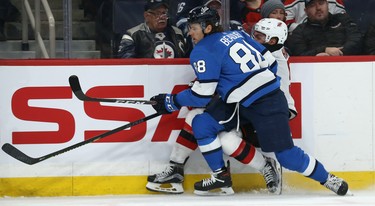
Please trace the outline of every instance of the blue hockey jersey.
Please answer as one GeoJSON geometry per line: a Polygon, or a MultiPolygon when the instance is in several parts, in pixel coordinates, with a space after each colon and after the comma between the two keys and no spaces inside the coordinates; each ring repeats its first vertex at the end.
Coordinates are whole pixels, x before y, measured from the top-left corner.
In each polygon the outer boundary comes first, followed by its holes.
{"type": "Polygon", "coordinates": [[[228,31],[230,32],[215,33],[207,36],[196,44],[190,55],[190,62],[195,72],[197,79],[191,88],[183,91],[176,95],[177,102],[182,106],[188,106],[203,107],[208,103],[215,92],[219,94],[224,101],[228,103],[239,103],[246,107],[259,98],[280,87],[279,79],[276,75],[277,69],[277,62],[270,52],[264,47],[251,38],[248,34],[242,31],[228,31]]]}

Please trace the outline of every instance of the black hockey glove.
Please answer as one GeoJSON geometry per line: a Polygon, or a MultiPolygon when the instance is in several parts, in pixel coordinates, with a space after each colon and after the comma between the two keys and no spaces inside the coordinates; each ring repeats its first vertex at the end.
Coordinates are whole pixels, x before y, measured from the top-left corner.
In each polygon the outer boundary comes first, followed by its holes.
{"type": "Polygon", "coordinates": [[[153,97],[149,100],[154,101],[158,103],[154,105],[152,105],[155,110],[160,114],[169,114],[180,109],[182,107],[176,102],[175,101],[175,95],[169,94],[159,94],[153,97]]]}

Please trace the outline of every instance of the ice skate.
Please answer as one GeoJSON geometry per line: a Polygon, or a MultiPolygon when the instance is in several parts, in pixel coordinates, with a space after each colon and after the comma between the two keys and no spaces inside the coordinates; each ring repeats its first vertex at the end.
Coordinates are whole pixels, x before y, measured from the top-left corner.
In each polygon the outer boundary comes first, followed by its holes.
{"type": "Polygon", "coordinates": [[[184,192],[184,190],[182,184],[184,180],[184,166],[183,164],[179,164],[172,162],[170,162],[170,163],[163,172],[148,176],[148,182],[146,186],[147,189],[151,191],[158,192],[177,194],[180,194],[184,192]]]}
{"type": "Polygon", "coordinates": [[[279,195],[282,193],[282,168],[279,162],[271,158],[265,156],[266,164],[262,171],[261,170],[262,173],[267,186],[268,191],[271,193],[279,195]]]}
{"type": "Polygon", "coordinates": [[[194,185],[195,191],[193,192],[197,195],[205,196],[214,195],[230,195],[234,194],[234,192],[232,188],[232,183],[229,165],[229,160],[227,164],[228,166],[216,171],[211,174],[211,178],[207,179],[202,179],[204,180],[195,183],[194,185]]]}
{"type": "Polygon", "coordinates": [[[348,188],[348,185],[343,179],[339,178],[332,174],[329,174],[329,175],[326,182],[324,183],[320,183],[323,185],[327,188],[334,192],[338,195],[342,196],[347,195],[351,195],[351,193],[348,188]]]}

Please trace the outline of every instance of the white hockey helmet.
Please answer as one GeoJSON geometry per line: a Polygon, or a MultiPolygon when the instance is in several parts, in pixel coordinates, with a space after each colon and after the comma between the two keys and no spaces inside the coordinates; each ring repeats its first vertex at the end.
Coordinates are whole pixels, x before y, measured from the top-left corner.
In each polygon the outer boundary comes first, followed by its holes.
{"type": "Polygon", "coordinates": [[[287,38],[288,34],[288,29],[285,23],[284,22],[274,18],[263,18],[254,25],[253,30],[261,33],[265,35],[266,35],[265,42],[267,43],[272,39],[270,38],[277,37],[278,39],[278,44],[284,44],[287,38]]]}

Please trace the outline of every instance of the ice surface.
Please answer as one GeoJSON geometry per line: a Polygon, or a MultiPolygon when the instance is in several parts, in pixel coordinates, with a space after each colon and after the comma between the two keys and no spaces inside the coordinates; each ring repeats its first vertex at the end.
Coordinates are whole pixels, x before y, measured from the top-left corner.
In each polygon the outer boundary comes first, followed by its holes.
{"type": "Polygon", "coordinates": [[[302,192],[288,191],[279,196],[260,192],[238,193],[231,196],[213,196],[207,197],[197,196],[193,194],[171,195],[162,194],[144,195],[129,195],[113,196],[57,197],[42,197],[24,198],[20,197],[16,198],[8,197],[0,198],[0,206],[130,206],[144,206],[148,205],[155,206],[244,206],[255,205],[260,206],[271,205],[269,206],[278,205],[306,205],[323,206],[327,205],[332,206],[361,205],[363,206],[368,205],[375,206],[375,191],[371,190],[365,191],[352,191],[354,196],[337,196],[329,191],[307,192],[302,192]]]}

